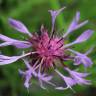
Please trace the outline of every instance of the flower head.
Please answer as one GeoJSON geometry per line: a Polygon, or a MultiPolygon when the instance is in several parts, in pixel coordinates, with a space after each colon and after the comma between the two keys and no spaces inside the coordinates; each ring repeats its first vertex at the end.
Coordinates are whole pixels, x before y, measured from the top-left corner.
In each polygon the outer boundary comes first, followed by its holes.
{"type": "Polygon", "coordinates": [[[70,76],[71,77],[65,76],[62,74],[60,72],[56,63],[57,60],[60,61],[62,66],[64,67],[67,66],[63,64],[64,61],[73,60],[73,62],[77,63],[77,65],[82,63],[86,67],[92,65],[92,61],[91,60],[87,55],[89,52],[82,54],[69,48],[71,46],[75,44],[81,43],[86,41],[90,38],[93,33],[93,30],[89,29],[85,31],[74,41],[72,43],[66,44],[65,43],[65,39],[68,34],[81,27],[88,23],[88,20],[85,21],[80,23],[80,12],[77,12],[75,17],[73,18],[72,22],[69,26],[67,31],[62,37],[56,36],[55,35],[54,24],[55,26],[56,17],[66,8],[64,7],[60,9],[55,11],[51,10],[48,11],[50,12],[52,19],[52,23],[51,34],[47,34],[49,33],[47,29],[43,26],[41,26],[40,32],[42,33],[40,34],[31,34],[28,30],[24,24],[17,20],[9,18],[9,24],[15,29],[20,32],[25,34],[29,36],[29,38],[28,39],[23,41],[10,38],[1,34],[0,35],[0,40],[4,41],[4,43],[2,43],[1,42],[0,47],[8,46],[10,45],[20,49],[24,49],[28,48],[29,50],[28,54],[27,52],[23,50],[23,54],[19,56],[6,56],[1,54],[0,57],[0,65],[10,64],[11,63],[15,62],[20,59],[22,59],[24,62],[27,68],[26,71],[19,70],[19,73],[25,77],[24,87],[29,88],[31,84],[31,79],[35,77],[36,78],[37,78],[41,87],[41,88],[46,89],[44,85],[44,83],[51,85],[57,89],[62,90],[70,88],[72,89],[72,86],[78,84],[90,84],[90,82],[91,81],[83,79],[89,74],[85,73],[81,73],[74,71],[70,70],[68,66],[65,68],[64,69],[69,72],[70,76]],[[62,84],[59,88],[56,84],[52,83],[52,79],[54,76],[48,72],[50,69],[51,67],[52,71],[51,72],[55,71],[63,80],[65,83],[67,87],[62,86],[62,84]],[[78,62],[76,62],[76,58],[80,58],[78,60],[78,62]],[[75,56],[70,55],[72,54],[75,54],[75,56]],[[70,52],[70,54],[66,54],[69,52],[70,52]],[[31,52],[30,50],[31,48],[31,52]]]}

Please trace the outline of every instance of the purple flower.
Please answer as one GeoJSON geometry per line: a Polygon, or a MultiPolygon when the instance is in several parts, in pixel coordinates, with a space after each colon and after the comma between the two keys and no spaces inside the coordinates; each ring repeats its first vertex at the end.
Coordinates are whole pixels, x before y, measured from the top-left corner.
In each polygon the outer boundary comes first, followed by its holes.
{"type": "Polygon", "coordinates": [[[55,89],[62,90],[70,88],[72,89],[72,86],[78,84],[82,85],[85,84],[90,84],[90,81],[85,79],[85,77],[89,74],[85,73],[81,73],[73,71],[68,68],[64,68],[69,72],[70,76],[71,77],[65,76],[57,69],[59,65],[60,64],[56,64],[56,60],[57,61],[61,62],[61,65],[65,67],[65,66],[67,66],[62,63],[66,60],[67,61],[71,60],[77,64],[78,65],[82,63],[86,67],[91,66],[92,64],[92,62],[90,58],[86,56],[90,53],[90,50],[88,51],[84,54],[80,53],[69,48],[75,44],[78,44],[86,41],[92,36],[93,32],[93,30],[89,29],[83,32],[76,40],[71,43],[67,44],[65,44],[66,40],[65,38],[68,34],[81,27],[88,23],[88,20],[79,23],[80,19],[80,12],[77,12],[75,17],[73,18],[72,22],[69,26],[67,31],[62,37],[56,36],[55,35],[55,29],[54,31],[55,25],[56,17],[66,8],[64,7],[58,10],[49,10],[52,19],[52,23],[51,34],[47,34],[49,33],[47,29],[42,25],[40,30],[41,34],[31,34],[24,24],[23,25],[20,21],[13,19],[9,18],[9,23],[11,26],[12,27],[18,31],[25,34],[29,36],[30,37],[23,41],[22,40],[18,40],[10,38],[1,34],[0,35],[0,40],[2,40],[4,42],[0,44],[0,48],[1,47],[9,46],[10,45],[23,50],[23,54],[22,54],[19,56],[7,56],[0,54],[0,65],[3,65],[12,63],[17,61],[18,60],[23,60],[26,66],[27,67],[25,71],[19,70],[19,73],[24,76],[25,79],[24,84],[25,87],[28,88],[30,87],[32,79],[33,78],[35,77],[39,82],[41,88],[46,89],[45,84],[45,83],[53,86],[55,89]],[[50,74],[51,73],[55,71],[64,81],[66,85],[67,86],[58,86],[55,84],[53,79],[54,75],[50,74]],[[27,49],[28,47],[28,51],[22,49],[27,49]],[[74,54],[74,56],[70,55],[73,54],[74,54]],[[51,68],[51,72],[50,70],[51,68]]]}

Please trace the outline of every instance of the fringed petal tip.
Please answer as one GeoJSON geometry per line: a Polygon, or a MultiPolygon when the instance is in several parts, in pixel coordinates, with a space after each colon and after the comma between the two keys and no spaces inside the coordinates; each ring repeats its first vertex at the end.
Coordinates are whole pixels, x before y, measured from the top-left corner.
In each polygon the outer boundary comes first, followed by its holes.
{"type": "Polygon", "coordinates": [[[70,33],[74,31],[88,23],[88,20],[84,21],[80,23],[79,24],[80,16],[80,12],[78,11],[77,10],[76,14],[68,28],[67,32],[63,35],[63,39],[64,38],[70,33]]]}
{"type": "Polygon", "coordinates": [[[90,80],[86,80],[85,77],[89,75],[89,73],[82,73],[71,70],[69,68],[65,69],[68,71],[70,75],[76,83],[76,84],[83,85],[90,85],[91,83],[91,81],[90,80]]]}
{"type": "Polygon", "coordinates": [[[85,68],[90,67],[91,67],[93,63],[91,59],[89,57],[81,55],[83,56],[81,57],[82,56],[77,57],[79,58],[79,61],[76,61],[76,59],[74,64],[77,65],[83,64],[85,68]]]}
{"type": "Polygon", "coordinates": [[[74,19],[76,19],[77,22],[79,22],[80,18],[80,11],[78,11],[77,10],[76,15],[74,19]]]}
{"type": "Polygon", "coordinates": [[[94,48],[90,48],[87,52],[84,53],[86,54],[83,54],[71,49],[67,49],[70,51],[75,54],[77,55],[74,57],[74,65],[78,65],[83,64],[85,68],[90,67],[91,67],[93,63],[91,59],[87,56],[92,50],[94,48]]]}
{"type": "Polygon", "coordinates": [[[41,88],[46,89],[43,84],[44,81],[47,85],[48,84],[53,86],[57,86],[55,84],[51,82],[51,80],[53,76],[49,76],[46,74],[44,74],[38,73],[38,78],[40,85],[41,88]]]}
{"type": "Polygon", "coordinates": [[[62,7],[61,9],[57,10],[48,10],[48,12],[50,12],[52,20],[52,33],[54,31],[54,27],[56,18],[66,7],[62,7]]]}
{"type": "Polygon", "coordinates": [[[53,14],[56,13],[54,12],[59,13],[65,9],[66,7],[65,6],[57,10],[48,10],[48,13],[49,11],[52,15],[53,14]],[[54,13],[52,13],[52,12],[53,12],[54,13]]]}

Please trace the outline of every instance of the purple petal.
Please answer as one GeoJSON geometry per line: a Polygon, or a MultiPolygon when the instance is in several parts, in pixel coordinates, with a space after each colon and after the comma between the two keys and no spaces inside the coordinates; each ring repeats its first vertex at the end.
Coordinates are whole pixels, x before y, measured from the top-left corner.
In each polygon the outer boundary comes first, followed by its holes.
{"type": "Polygon", "coordinates": [[[92,61],[89,57],[85,56],[84,55],[84,59],[82,56],[81,60],[85,67],[89,67],[92,66],[93,62],[92,61]]]}
{"type": "Polygon", "coordinates": [[[76,30],[81,27],[87,24],[88,22],[88,20],[82,22],[76,26],[75,27],[73,31],[76,30]]]}
{"type": "Polygon", "coordinates": [[[12,45],[18,48],[28,48],[33,45],[31,43],[26,41],[22,41],[10,38],[1,34],[0,35],[0,40],[5,41],[5,42],[0,44],[0,47],[9,46],[7,45],[12,45]]]}
{"type": "Polygon", "coordinates": [[[79,23],[80,16],[80,12],[77,12],[75,17],[74,17],[72,22],[69,27],[67,31],[63,36],[64,39],[68,34],[81,27],[88,23],[88,20],[85,21],[80,23],[81,24],[77,24],[79,23]]]}
{"type": "Polygon", "coordinates": [[[19,58],[20,60],[20,56],[14,56],[10,57],[2,55],[0,55],[0,65],[3,65],[12,63],[18,60],[19,58]]]}
{"type": "Polygon", "coordinates": [[[28,30],[25,25],[20,22],[20,21],[10,18],[9,20],[9,24],[15,29],[18,31],[20,31],[21,33],[28,34],[31,38],[32,36],[32,35],[28,30]]]}
{"type": "Polygon", "coordinates": [[[87,30],[80,35],[76,40],[71,43],[64,45],[63,44],[63,48],[66,48],[71,46],[75,44],[83,42],[89,39],[93,33],[93,30],[89,30],[91,29],[87,30]]]}
{"type": "Polygon", "coordinates": [[[90,46],[92,47],[84,54],[86,55],[90,54],[94,48],[94,46],[90,46]]]}
{"type": "Polygon", "coordinates": [[[67,67],[63,68],[69,72],[69,73],[75,75],[73,76],[81,77],[85,77],[89,75],[89,73],[82,73],[72,70],[71,70],[67,67]]]}
{"type": "Polygon", "coordinates": [[[31,47],[31,44],[29,42],[25,41],[21,41],[17,40],[19,41],[7,42],[5,42],[0,44],[0,47],[9,46],[7,45],[12,45],[18,48],[27,48],[31,47]]]}
{"type": "Polygon", "coordinates": [[[79,65],[83,62],[81,62],[81,58],[79,56],[75,56],[74,61],[74,65],[79,65]]]}
{"type": "Polygon", "coordinates": [[[75,80],[69,77],[65,76],[62,74],[56,69],[55,68],[56,73],[64,80],[67,86],[68,87],[63,88],[65,87],[56,87],[56,89],[61,89],[59,90],[64,89],[69,89],[67,88],[73,89],[71,87],[76,84],[75,80]]]}
{"type": "Polygon", "coordinates": [[[46,89],[43,85],[43,81],[44,82],[53,86],[55,86],[55,84],[54,84],[50,81],[52,78],[52,76],[48,76],[47,74],[43,74],[39,72],[38,75],[38,77],[41,88],[46,89]]]}
{"type": "Polygon", "coordinates": [[[19,73],[25,77],[24,87],[25,86],[27,88],[29,88],[30,84],[30,81],[32,77],[32,71],[30,70],[25,71],[25,72],[19,69],[19,73]]]}
{"type": "Polygon", "coordinates": [[[90,80],[87,80],[83,78],[90,74],[86,73],[81,73],[74,71],[70,70],[69,68],[65,68],[69,73],[71,76],[75,81],[77,83],[80,85],[84,85],[82,84],[87,85],[91,84],[90,80]]]}
{"type": "Polygon", "coordinates": [[[80,12],[77,12],[75,17],[74,18],[67,31],[67,33],[68,33],[72,32],[77,25],[79,21],[80,17],[80,12]]]}
{"type": "Polygon", "coordinates": [[[35,68],[34,68],[29,64],[28,60],[24,59],[23,60],[28,69],[32,71],[31,72],[36,78],[37,74],[35,70],[35,68]]]}
{"type": "Polygon", "coordinates": [[[12,42],[12,45],[16,46],[18,48],[28,48],[32,46],[33,45],[29,42],[25,41],[19,41],[19,40],[16,42],[12,42]]]}
{"type": "Polygon", "coordinates": [[[75,43],[80,43],[85,41],[89,39],[93,33],[93,30],[89,30],[91,29],[87,30],[78,37],[75,41],[75,43]]]}
{"type": "Polygon", "coordinates": [[[75,77],[76,82],[80,85],[90,85],[92,83],[90,82],[92,81],[88,80],[81,78],[76,79],[75,77]]]}
{"type": "Polygon", "coordinates": [[[12,45],[12,42],[3,42],[5,43],[1,43],[0,46],[0,47],[4,47],[10,45],[12,45]]]}
{"type": "Polygon", "coordinates": [[[3,55],[0,55],[0,65],[4,65],[12,63],[28,55],[32,53],[28,53],[20,56],[13,56],[11,57],[3,55]]]}
{"type": "Polygon", "coordinates": [[[52,31],[53,33],[55,21],[57,16],[66,8],[64,7],[60,9],[55,11],[53,10],[49,10],[50,13],[52,18],[52,31]]]}
{"type": "Polygon", "coordinates": [[[24,86],[27,88],[29,88],[30,84],[29,82],[32,77],[31,72],[32,71],[28,71],[26,74],[24,86]]]}
{"type": "MultiPolygon", "coordinates": [[[[89,67],[93,64],[92,60],[88,57],[87,58],[86,54],[83,54],[78,52],[71,49],[68,49],[68,50],[77,55],[77,57],[76,55],[74,62],[75,60],[75,65],[78,65],[82,63],[85,67],[89,67]]],[[[91,49],[90,50],[91,52],[91,49]]]]}

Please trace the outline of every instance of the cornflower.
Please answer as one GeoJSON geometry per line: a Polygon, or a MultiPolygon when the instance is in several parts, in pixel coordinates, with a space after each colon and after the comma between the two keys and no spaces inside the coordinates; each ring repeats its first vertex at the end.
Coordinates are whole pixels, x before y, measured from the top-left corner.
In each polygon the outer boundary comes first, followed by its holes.
{"type": "Polygon", "coordinates": [[[87,85],[91,84],[90,80],[86,80],[85,77],[89,75],[89,73],[85,73],[77,72],[73,70],[70,69],[69,66],[64,64],[65,61],[73,61],[73,65],[75,66],[78,65],[83,64],[85,68],[86,68],[92,65],[93,64],[92,61],[87,55],[91,52],[92,48],[90,49],[85,53],[84,54],[76,51],[70,48],[75,44],[78,44],[86,41],[90,38],[93,33],[93,30],[89,29],[84,31],[81,35],[77,37],[77,39],[72,42],[68,44],[65,43],[66,39],[67,36],[76,30],[88,23],[88,20],[81,22],[81,23],[79,22],[80,18],[80,12],[77,12],[75,17],[74,17],[65,34],[62,35],[62,37],[56,36],[55,35],[55,29],[54,31],[55,26],[55,22],[57,17],[65,8],[65,7],[62,8],[58,10],[49,10],[50,15],[51,13],[52,23],[51,33],[52,34],[48,35],[48,30],[42,25],[40,29],[40,33],[42,34],[37,34],[35,33],[33,34],[29,32],[29,31],[24,24],[17,20],[10,18],[9,20],[9,24],[15,29],[20,32],[29,36],[25,41],[13,39],[1,34],[0,35],[0,40],[4,41],[4,42],[0,44],[0,47],[3,47],[11,45],[17,47],[15,48],[24,49],[28,48],[30,50],[26,52],[26,51],[23,50],[23,54],[22,54],[19,56],[7,56],[0,54],[0,65],[3,65],[10,64],[17,61],[18,60],[23,60],[27,68],[26,67],[26,71],[21,71],[23,70],[19,69],[19,73],[25,77],[24,87],[29,88],[32,83],[31,84],[31,79],[35,77],[38,80],[41,87],[41,88],[46,89],[45,84],[45,83],[51,85],[56,89],[60,90],[64,90],[70,88],[72,89],[72,86],[77,84],[82,85],[87,85]],[[51,74],[53,73],[56,72],[62,79],[64,81],[64,85],[58,86],[52,81],[52,78],[55,76],[51,74]],[[69,76],[66,76],[62,74],[58,68],[60,63],[61,68],[69,73],[69,76]],[[59,61],[59,64],[57,65],[56,61],[59,61]],[[51,68],[51,72],[50,70],[51,68]],[[74,55],[71,55],[72,54],[74,55]]]}

